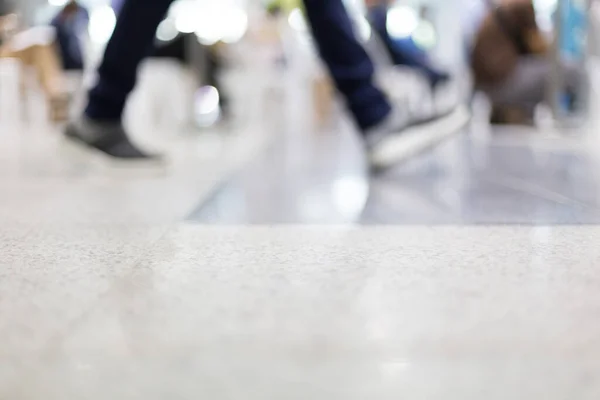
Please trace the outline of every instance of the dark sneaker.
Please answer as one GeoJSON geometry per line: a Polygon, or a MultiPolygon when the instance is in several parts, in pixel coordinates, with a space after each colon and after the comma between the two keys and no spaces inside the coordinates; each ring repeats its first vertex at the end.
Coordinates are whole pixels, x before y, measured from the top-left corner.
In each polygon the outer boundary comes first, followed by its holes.
{"type": "Polygon", "coordinates": [[[129,139],[124,128],[120,122],[102,122],[94,121],[85,117],[79,119],[68,124],[65,131],[65,136],[69,139],[101,153],[115,160],[130,161],[158,162],[162,161],[162,157],[159,155],[147,153],[141,150],[132,143],[129,139]]]}
{"type": "Polygon", "coordinates": [[[470,114],[466,106],[460,104],[444,114],[435,114],[430,117],[411,118],[397,109],[381,123],[365,132],[369,162],[372,169],[377,170],[386,169],[404,161],[408,158],[430,149],[443,142],[444,140],[460,133],[470,120],[470,114]]]}

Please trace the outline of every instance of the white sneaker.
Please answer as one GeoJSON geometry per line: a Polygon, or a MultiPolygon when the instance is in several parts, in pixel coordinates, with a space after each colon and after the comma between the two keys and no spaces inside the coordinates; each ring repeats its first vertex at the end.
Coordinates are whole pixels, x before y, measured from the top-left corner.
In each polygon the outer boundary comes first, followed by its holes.
{"type": "Polygon", "coordinates": [[[370,166],[376,170],[382,170],[398,164],[410,157],[414,156],[435,146],[447,139],[462,132],[462,128],[466,126],[470,119],[470,113],[465,105],[458,105],[444,115],[434,115],[429,118],[414,119],[401,109],[396,109],[380,124],[365,132],[365,138],[370,166]]]}
{"type": "Polygon", "coordinates": [[[406,68],[390,68],[379,71],[377,78],[378,84],[386,94],[389,100],[393,105],[393,111],[384,121],[365,132],[366,143],[370,165],[373,169],[378,170],[388,168],[405,160],[442,142],[447,138],[460,133],[470,119],[469,109],[461,101],[460,89],[457,80],[451,80],[444,84],[440,84],[432,91],[427,81],[421,76],[406,68]]]}

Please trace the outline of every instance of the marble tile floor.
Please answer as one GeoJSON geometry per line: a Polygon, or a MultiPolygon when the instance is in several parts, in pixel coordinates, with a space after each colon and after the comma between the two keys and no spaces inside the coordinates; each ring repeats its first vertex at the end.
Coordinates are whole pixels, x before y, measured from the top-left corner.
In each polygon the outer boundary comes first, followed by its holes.
{"type": "Polygon", "coordinates": [[[27,232],[12,224],[0,228],[0,398],[5,399],[284,399],[524,399],[540,398],[552,400],[597,399],[600,394],[599,366],[600,333],[596,318],[599,307],[600,228],[593,226],[528,227],[524,226],[396,226],[380,227],[324,226],[220,227],[181,223],[170,227],[80,226],[54,226],[27,232]]]}

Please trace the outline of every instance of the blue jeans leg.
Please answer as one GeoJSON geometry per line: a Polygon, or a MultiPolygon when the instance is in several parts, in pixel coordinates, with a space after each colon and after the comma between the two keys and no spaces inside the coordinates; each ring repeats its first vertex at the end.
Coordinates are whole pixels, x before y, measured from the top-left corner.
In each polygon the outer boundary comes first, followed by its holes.
{"type": "Polygon", "coordinates": [[[158,26],[165,16],[173,0],[126,0],[121,7],[114,32],[106,48],[103,60],[98,70],[98,81],[89,94],[89,99],[85,114],[91,118],[101,120],[119,120],[122,116],[127,98],[135,86],[138,67],[143,59],[151,52],[158,26]]]}
{"type": "Polygon", "coordinates": [[[343,95],[360,128],[367,129],[382,121],[391,112],[391,107],[386,97],[374,84],[374,65],[363,47],[355,36],[353,25],[342,0],[304,0],[306,12],[321,57],[328,68],[337,88],[343,95]]]}

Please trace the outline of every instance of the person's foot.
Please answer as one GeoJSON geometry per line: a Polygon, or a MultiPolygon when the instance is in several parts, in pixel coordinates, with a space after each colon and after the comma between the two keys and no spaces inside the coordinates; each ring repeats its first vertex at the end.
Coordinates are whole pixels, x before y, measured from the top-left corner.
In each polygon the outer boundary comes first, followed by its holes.
{"type": "Polygon", "coordinates": [[[141,150],[130,141],[126,132],[123,126],[120,122],[105,122],[95,121],[86,117],[81,117],[80,119],[70,122],[65,129],[65,136],[71,140],[84,145],[116,160],[131,161],[143,161],[158,162],[162,161],[162,157],[159,155],[147,153],[141,150]]]}
{"type": "Polygon", "coordinates": [[[406,107],[397,107],[379,124],[365,132],[365,138],[370,166],[374,170],[383,170],[398,164],[407,159],[431,148],[441,143],[446,139],[460,133],[462,129],[470,120],[470,114],[466,106],[461,104],[446,110],[432,113],[429,117],[423,116],[416,118],[408,112],[406,107]]]}

